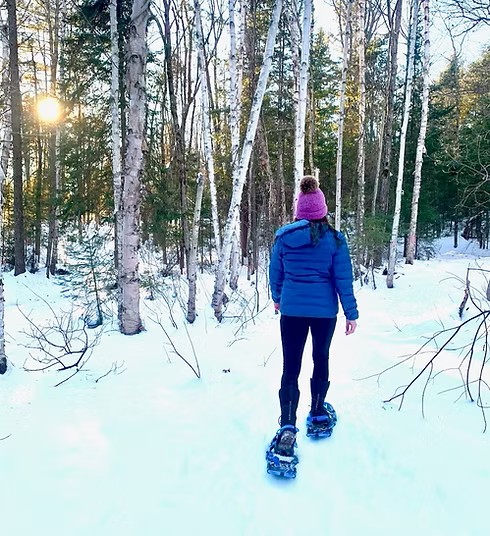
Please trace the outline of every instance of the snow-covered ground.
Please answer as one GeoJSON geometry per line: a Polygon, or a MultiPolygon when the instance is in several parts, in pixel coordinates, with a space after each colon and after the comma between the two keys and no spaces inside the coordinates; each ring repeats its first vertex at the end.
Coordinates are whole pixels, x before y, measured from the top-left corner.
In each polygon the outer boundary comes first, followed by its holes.
{"type": "MultiPolygon", "coordinates": [[[[423,380],[410,389],[399,412],[399,401],[383,402],[414,378],[431,355],[427,352],[379,376],[375,375],[402,360],[437,331],[460,324],[458,313],[468,266],[490,269],[490,258],[463,239],[457,251],[447,241],[441,242],[437,258],[410,266],[399,264],[394,289],[388,290],[381,275],[376,278],[378,288],[356,288],[361,317],[356,335],[345,337],[341,315],[331,351],[331,387],[328,398],[338,411],[339,421],[332,438],[315,442],[304,437],[311,361],[309,346],[305,352],[301,381],[298,478],[287,482],[265,474],[264,452],[277,427],[278,409],[277,392],[282,368],[278,316],[274,315],[265,290],[259,288],[261,314],[251,317],[255,286],[243,281],[240,296],[233,296],[229,318],[217,325],[208,302],[213,279],[201,275],[198,321],[187,326],[178,303],[172,311],[178,328],[173,328],[164,307],[144,299],[145,332],[132,338],[120,335],[116,326],[106,328],[84,371],[55,388],[68,372],[27,372],[23,366],[33,367],[26,315],[38,326],[45,326],[53,311],[68,310],[70,302],[60,296],[60,287],[40,274],[5,275],[7,350],[10,370],[0,378],[0,534],[11,536],[36,536],[269,535],[472,535],[488,535],[487,492],[490,485],[490,430],[485,434],[482,411],[462,394],[460,374],[456,369],[461,360],[457,349],[442,353],[434,370],[444,370],[426,385],[422,414],[423,380]],[[178,351],[194,364],[193,346],[203,375],[199,380],[173,350],[162,325],[178,351]],[[160,315],[162,327],[155,320],[160,315]]],[[[483,276],[471,271],[472,288],[487,292],[483,276]]],[[[475,349],[475,375],[481,366],[482,338],[475,349]]],[[[468,328],[452,346],[457,347],[472,336],[468,328]]],[[[477,310],[469,303],[463,321],[477,310]]]]}

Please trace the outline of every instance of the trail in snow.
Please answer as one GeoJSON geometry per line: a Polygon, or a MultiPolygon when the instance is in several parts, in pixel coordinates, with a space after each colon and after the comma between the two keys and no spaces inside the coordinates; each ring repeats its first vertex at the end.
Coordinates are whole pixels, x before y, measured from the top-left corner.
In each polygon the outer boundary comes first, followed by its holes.
{"type": "MultiPolygon", "coordinates": [[[[22,318],[15,305],[16,300],[43,321],[43,306],[7,274],[8,355],[14,365],[0,381],[0,437],[12,435],[0,443],[1,463],[0,494],[2,534],[21,536],[40,535],[234,535],[299,535],[311,533],[330,535],[486,535],[486,492],[490,481],[489,434],[482,434],[483,423],[479,409],[451,393],[437,394],[455,382],[450,374],[440,376],[427,390],[424,420],[421,414],[420,390],[414,389],[399,412],[397,404],[382,403],[414,374],[408,363],[379,378],[359,380],[383,370],[414,349],[442,323],[457,323],[457,305],[461,296],[460,284],[447,276],[453,272],[464,278],[468,259],[455,255],[400,268],[395,290],[384,289],[382,276],[376,291],[365,288],[358,291],[361,316],[357,334],[345,338],[340,317],[331,355],[332,386],[328,396],[340,418],[331,438],[317,441],[306,438],[304,422],[309,406],[310,348],[305,351],[301,382],[298,478],[290,482],[266,475],[264,452],[277,428],[278,407],[277,394],[282,366],[278,322],[271,307],[235,335],[238,324],[215,325],[211,309],[202,307],[197,324],[189,327],[201,364],[202,380],[193,377],[190,370],[171,352],[160,330],[148,322],[146,332],[130,339],[113,331],[106,333],[85,371],[59,388],[52,387],[60,377],[53,373],[35,374],[22,371],[25,354],[22,318]],[[118,362],[124,372],[94,381],[118,362]]],[[[56,304],[62,303],[58,288],[30,274],[22,280],[56,304]]],[[[191,357],[184,328],[172,331],[173,341],[191,357]]]]}

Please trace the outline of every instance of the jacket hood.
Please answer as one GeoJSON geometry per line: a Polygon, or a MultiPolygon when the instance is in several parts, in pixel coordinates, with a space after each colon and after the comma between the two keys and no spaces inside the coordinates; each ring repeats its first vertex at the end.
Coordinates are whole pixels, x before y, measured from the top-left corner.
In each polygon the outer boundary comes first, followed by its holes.
{"type": "Polygon", "coordinates": [[[280,238],[288,247],[295,248],[303,247],[311,244],[311,239],[310,224],[308,220],[302,220],[285,225],[276,232],[276,238],[280,238]]]}

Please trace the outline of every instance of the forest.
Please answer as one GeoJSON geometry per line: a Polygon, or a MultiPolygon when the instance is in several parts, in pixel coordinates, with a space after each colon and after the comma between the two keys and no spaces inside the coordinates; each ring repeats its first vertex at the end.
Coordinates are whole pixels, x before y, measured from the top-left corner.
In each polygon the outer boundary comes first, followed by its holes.
{"type": "MultiPolygon", "coordinates": [[[[47,278],[69,277],[73,288],[86,294],[89,327],[101,325],[114,304],[121,333],[132,335],[142,331],[140,292],[157,293],[160,280],[175,274],[187,280],[186,317],[191,324],[196,318],[196,273],[205,270],[215,274],[214,294],[209,298],[217,321],[223,320],[228,291],[239,286],[238,273],[245,266],[249,280],[265,268],[276,229],[292,220],[299,181],[307,173],[317,177],[327,199],[332,225],[348,237],[356,277],[362,284],[375,285],[374,270],[383,270],[390,289],[397,264],[431,257],[431,241],[442,236],[473,238],[485,249],[490,241],[490,48],[482,46],[472,59],[464,55],[466,35],[490,26],[490,7],[486,0],[206,0],[0,0],[1,55],[0,108],[1,259],[2,270],[17,274],[45,270],[47,278]],[[436,19],[443,27],[447,48],[444,67],[434,74],[431,47],[436,19]],[[149,257],[156,268],[149,272],[149,257]]],[[[3,285],[0,280],[0,373],[6,370],[3,317],[3,285]]]]}

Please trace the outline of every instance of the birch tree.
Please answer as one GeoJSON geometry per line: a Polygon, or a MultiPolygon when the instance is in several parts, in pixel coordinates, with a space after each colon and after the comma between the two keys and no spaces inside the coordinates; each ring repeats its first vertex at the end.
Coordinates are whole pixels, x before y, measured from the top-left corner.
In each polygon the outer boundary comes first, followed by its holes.
{"type": "Polygon", "coordinates": [[[414,69],[415,44],[419,5],[419,0],[413,0],[411,12],[411,19],[408,43],[407,75],[404,102],[403,122],[401,127],[399,157],[398,164],[398,170],[392,231],[389,249],[388,270],[386,282],[388,288],[393,288],[393,283],[397,252],[398,233],[400,218],[404,168],[406,138],[412,103],[413,77],[414,69]]]}
{"type": "MultiPolygon", "coordinates": [[[[212,217],[216,216],[215,237],[217,250],[219,251],[219,224],[217,220],[217,212],[214,165],[209,97],[208,76],[205,56],[204,39],[201,16],[200,1],[194,0],[195,28],[198,56],[198,65],[201,89],[201,112],[203,128],[203,147],[208,169],[208,177],[214,188],[214,195],[215,213],[212,217]]],[[[190,243],[190,248],[187,277],[189,286],[187,313],[187,322],[194,323],[196,316],[196,296],[197,262],[198,241],[202,200],[205,180],[203,175],[199,173],[197,179],[197,187],[190,243]]]]}
{"type": "Polygon", "coordinates": [[[119,278],[121,263],[122,212],[121,209],[122,182],[121,161],[121,120],[119,110],[120,99],[119,82],[119,71],[120,67],[119,58],[119,34],[117,24],[117,0],[110,0],[110,22],[111,44],[111,111],[112,159],[112,169],[114,200],[115,256],[115,263],[119,278]]]}
{"type": "MultiPolygon", "coordinates": [[[[238,181],[240,148],[241,95],[242,91],[243,69],[243,47],[244,13],[245,5],[244,1],[240,1],[240,16],[239,17],[240,25],[237,39],[237,21],[235,7],[238,0],[229,0],[230,57],[229,55],[230,77],[229,100],[230,111],[229,120],[231,139],[231,159],[232,179],[233,185],[238,181]]],[[[240,262],[239,229],[239,217],[237,216],[232,236],[230,267],[231,274],[230,279],[230,287],[236,289],[238,282],[240,262]]],[[[217,249],[218,258],[220,258],[220,248],[217,249]]]]}
{"type": "Polygon", "coordinates": [[[189,288],[187,310],[187,321],[190,323],[194,323],[196,316],[196,304],[197,282],[197,263],[198,241],[201,213],[202,200],[205,182],[204,176],[200,173],[198,173],[197,180],[197,186],[192,229],[191,238],[191,247],[190,256],[188,264],[188,274],[187,276],[189,288]]]}
{"type": "Polygon", "coordinates": [[[305,0],[303,8],[303,16],[301,40],[299,68],[298,99],[298,103],[295,121],[295,148],[294,171],[294,179],[295,183],[294,192],[294,204],[299,194],[299,185],[304,173],[305,141],[305,130],[308,87],[309,62],[311,42],[312,8],[312,0],[305,0]]]}
{"type": "Polygon", "coordinates": [[[14,190],[14,248],[15,262],[14,275],[25,273],[24,228],[23,191],[22,140],[22,100],[20,86],[17,23],[17,9],[16,0],[7,0],[8,39],[9,43],[9,56],[10,90],[12,141],[12,162],[14,190]]]}
{"type": "Polygon", "coordinates": [[[263,62],[253,100],[240,158],[236,163],[237,169],[234,173],[233,190],[223,236],[223,242],[217,270],[212,302],[216,318],[221,321],[223,312],[222,308],[226,279],[226,268],[230,257],[232,242],[232,237],[238,218],[243,189],[246,178],[263,100],[272,63],[273,52],[283,5],[283,0],[276,0],[268,33],[263,62]]]}
{"type": "Polygon", "coordinates": [[[9,102],[7,97],[9,93],[9,49],[8,24],[2,18],[1,12],[0,15],[0,21],[1,55],[0,59],[1,65],[1,90],[4,97],[4,106],[0,113],[1,122],[0,123],[0,207],[2,201],[3,185],[6,175],[9,161],[11,138],[11,115],[8,110],[9,102]]]}
{"type": "Polygon", "coordinates": [[[385,110],[383,118],[383,128],[382,141],[380,150],[381,156],[381,173],[375,177],[375,181],[372,211],[374,216],[378,200],[380,210],[385,214],[388,207],[389,189],[391,170],[391,164],[393,133],[394,115],[394,101],[396,86],[396,80],[398,68],[398,45],[401,26],[403,0],[396,0],[393,11],[392,12],[389,3],[387,17],[388,21],[389,41],[388,81],[386,87],[386,99],[385,110]]]}
{"type": "Polygon", "coordinates": [[[146,75],[147,51],[146,33],[150,15],[149,0],[134,0],[130,23],[128,45],[126,83],[128,94],[128,112],[123,169],[122,223],[120,289],[119,317],[120,331],[128,335],[136,334],[141,331],[139,269],[140,226],[141,178],[143,170],[143,144],[146,102],[146,75]]]}
{"type": "MultiPolygon", "coordinates": [[[[357,38],[358,58],[359,98],[359,132],[358,145],[357,170],[358,192],[356,221],[358,245],[363,243],[364,229],[365,199],[365,142],[366,138],[365,133],[366,103],[366,75],[365,52],[365,0],[359,0],[358,5],[358,40],[357,38]]],[[[363,263],[361,248],[358,248],[357,259],[357,263],[363,263]]]]}
{"type": "Polygon", "coordinates": [[[240,127],[241,107],[240,103],[242,88],[242,68],[241,55],[239,52],[239,46],[237,46],[236,16],[235,7],[237,0],[229,0],[229,20],[230,42],[229,68],[230,74],[229,103],[230,107],[229,122],[231,138],[231,156],[232,170],[238,170],[237,164],[239,159],[240,139],[240,127]]]}
{"type": "Polygon", "coordinates": [[[340,231],[341,223],[342,187],[342,169],[343,147],[343,141],[345,117],[345,107],[347,80],[347,74],[349,63],[350,44],[351,40],[352,12],[354,0],[342,0],[342,6],[345,10],[345,30],[342,37],[343,41],[343,52],[342,69],[339,94],[339,106],[338,123],[337,146],[336,169],[335,228],[340,231]]]}
{"type": "Polygon", "coordinates": [[[415,258],[416,248],[416,235],[419,203],[422,175],[423,156],[425,152],[425,143],[427,127],[429,103],[429,93],[430,79],[429,75],[430,59],[430,11],[429,0],[422,0],[424,36],[423,63],[423,84],[422,99],[421,120],[416,152],[413,193],[412,194],[411,213],[408,238],[408,245],[406,255],[406,263],[413,264],[415,258]]]}

